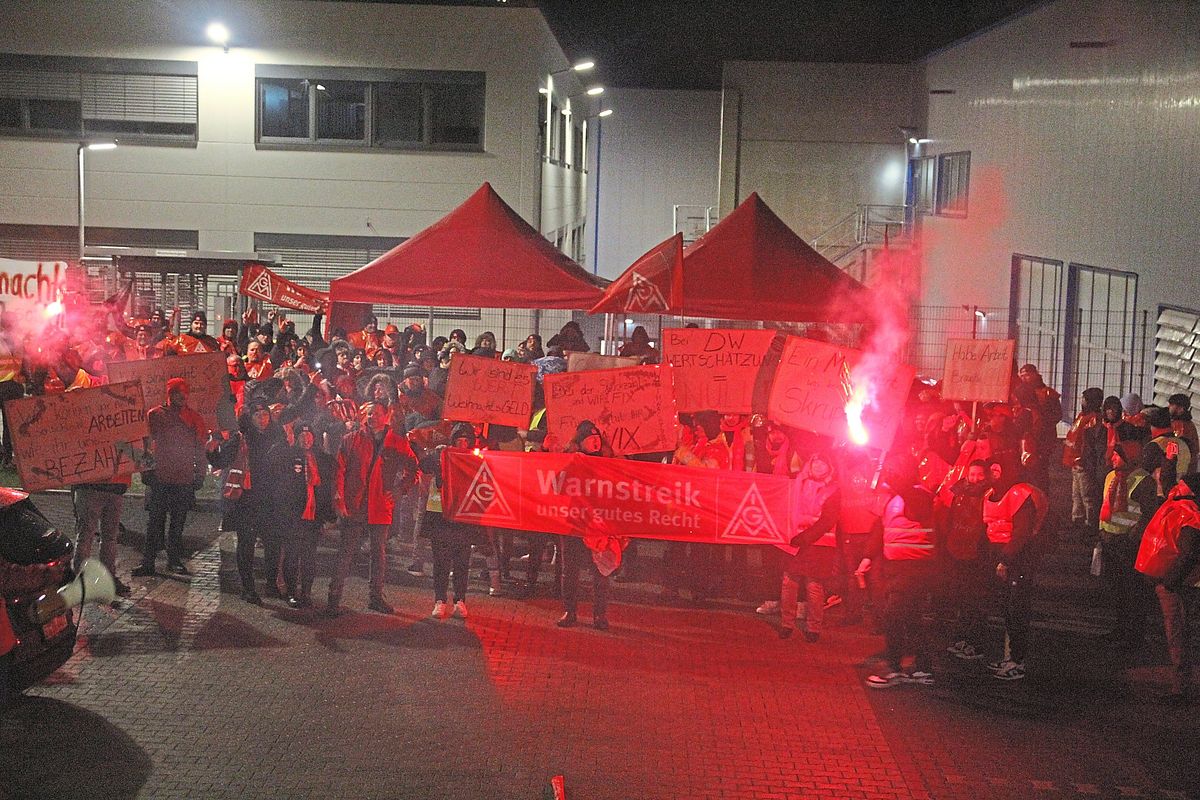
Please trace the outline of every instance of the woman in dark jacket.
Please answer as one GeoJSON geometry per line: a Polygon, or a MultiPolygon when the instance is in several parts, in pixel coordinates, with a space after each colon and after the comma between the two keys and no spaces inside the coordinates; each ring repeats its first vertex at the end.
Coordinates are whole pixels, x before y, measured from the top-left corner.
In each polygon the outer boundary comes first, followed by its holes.
{"type": "MultiPolygon", "coordinates": [[[[420,533],[431,540],[435,601],[432,616],[437,619],[444,619],[452,614],[447,597],[451,573],[454,579],[454,593],[453,615],[457,618],[467,618],[466,598],[472,535],[476,526],[452,521],[443,515],[442,492],[444,481],[443,455],[448,446],[439,446],[425,455],[420,464],[421,471],[433,476],[420,533]]],[[[456,423],[451,432],[449,449],[462,452],[471,451],[476,445],[476,436],[471,423],[456,423]]]]}
{"type": "Polygon", "coordinates": [[[294,430],[294,447],[282,442],[271,448],[270,460],[274,478],[271,485],[275,519],[285,533],[282,535],[284,580],[287,588],[287,604],[293,608],[312,607],[311,590],[315,574],[315,555],[322,524],[337,519],[332,506],[332,492],[335,476],[333,458],[321,450],[317,430],[308,424],[298,423],[294,430]]]}
{"type": "Polygon", "coordinates": [[[248,400],[239,419],[239,432],[221,444],[208,458],[214,468],[227,470],[223,493],[226,506],[222,524],[223,531],[237,531],[237,564],[242,586],[242,600],[257,605],[263,604],[254,582],[253,563],[256,541],[261,538],[264,549],[264,575],[269,596],[282,597],[277,584],[281,550],[279,530],[273,515],[274,509],[270,453],[275,446],[287,441],[280,424],[273,419],[269,406],[262,399],[248,400]]]}

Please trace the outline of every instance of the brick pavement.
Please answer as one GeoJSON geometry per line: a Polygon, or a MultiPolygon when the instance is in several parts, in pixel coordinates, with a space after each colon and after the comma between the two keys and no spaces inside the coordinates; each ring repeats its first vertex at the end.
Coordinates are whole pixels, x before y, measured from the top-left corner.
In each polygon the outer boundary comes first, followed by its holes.
{"type": "MultiPolygon", "coordinates": [[[[260,609],[239,602],[231,534],[216,536],[214,515],[194,515],[186,540],[195,552],[192,578],[140,580],[133,602],[116,609],[89,607],[81,646],[67,666],[0,717],[0,797],[237,797],[537,798],[552,774],[563,773],[570,798],[962,798],[1186,797],[1199,739],[1194,712],[1162,710],[1144,704],[1144,695],[1161,676],[1161,653],[1123,663],[1096,647],[1090,613],[1056,606],[1044,621],[1030,680],[1012,687],[949,663],[939,670],[939,685],[870,692],[860,682],[880,641],[858,629],[831,628],[818,644],[779,640],[767,622],[744,610],[675,608],[626,601],[638,587],[617,589],[610,633],[553,627],[560,608],[549,598],[524,602],[475,595],[469,621],[431,621],[429,581],[393,576],[394,618],[358,611],[333,621],[274,602],[260,609]]],[[[363,609],[366,585],[361,576],[348,586],[348,606],[363,609]]],[[[60,525],[70,517],[64,504],[41,503],[60,525]]],[[[131,502],[126,524],[140,529],[143,515],[131,502]]],[[[327,575],[332,553],[323,549],[322,575],[327,575]]],[[[122,570],[136,559],[122,548],[122,570]]]]}

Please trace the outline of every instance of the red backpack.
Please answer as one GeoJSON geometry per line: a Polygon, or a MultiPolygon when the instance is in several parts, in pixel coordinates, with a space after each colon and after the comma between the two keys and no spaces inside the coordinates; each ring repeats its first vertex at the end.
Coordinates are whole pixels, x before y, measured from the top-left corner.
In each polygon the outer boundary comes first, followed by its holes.
{"type": "Polygon", "coordinates": [[[1200,528],[1200,508],[1197,504],[1197,498],[1185,484],[1179,483],[1170,492],[1166,501],[1158,510],[1147,524],[1135,562],[1135,570],[1155,579],[1162,579],[1172,568],[1181,556],[1179,540],[1182,527],[1200,528]]]}

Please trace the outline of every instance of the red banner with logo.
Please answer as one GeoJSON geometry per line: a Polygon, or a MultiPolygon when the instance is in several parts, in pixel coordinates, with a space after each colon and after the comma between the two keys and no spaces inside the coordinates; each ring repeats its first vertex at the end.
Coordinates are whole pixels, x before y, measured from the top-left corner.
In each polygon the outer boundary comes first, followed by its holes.
{"type": "Polygon", "coordinates": [[[259,264],[248,263],[244,265],[239,291],[244,295],[271,303],[288,309],[310,313],[324,313],[328,303],[328,295],[290,281],[259,264]]]}
{"type": "Polygon", "coordinates": [[[722,544],[784,544],[792,537],[788,519],[790,480],[781,476],[706,469],[573,454],[446,451],[442,512],[455,521],[480,525],[579,536],[609,535],[722,544]]]}

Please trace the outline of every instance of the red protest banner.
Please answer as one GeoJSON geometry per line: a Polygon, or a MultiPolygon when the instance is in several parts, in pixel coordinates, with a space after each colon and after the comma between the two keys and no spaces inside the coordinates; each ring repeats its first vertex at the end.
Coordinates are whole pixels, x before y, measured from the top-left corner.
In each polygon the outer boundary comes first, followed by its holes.
{"type": "Polygon", "coordinates": [[[785,544],[790,537],[789,510],[789,480],[781,476],[705,469],[572,454],[447,451],[444,456],[443,513],[458,522],[577,536],[607,535],[727,544],[785,544]]]}
{"type": "Polygon", "coordinates": [[[639,366],[584,372],[548,374],[543,377],[549,432],[565,443],[573,437],[580,422],[590,419],[604,432],[617,455],[672,451],[677,447],[677,423],[669,367],[655,366],[639,366]]]}
{"type": "Polygon", "coordinates": [[[664,329],[663,334],[664,357],[672,368],[677,411],[683,413],[707,410],[743,414],[751,413],[755,382],[775,334],[772,330],[690,329],[664,329]]]}
{"type": "MultiPolygon", "coordinates": [[[[801,337],[788,337],[769,396],[768,413],[771,419],[784,424],[832,437],[836,441],[847,441],[849,437],[845,407],[855,380],[855,369],[864,356],[861,351],[801,337]]],[[[869,447],[886,450],[890,447],[915,373],[913,367],[896,363],[890,373],[881,382],[876,375],[874,398],[863,414],[863,421],[870,435],[869,447]]]]}
{"type": "Polygon", "coordinates": [[[260,264],[248,263],[244,265],[239,290],[242,294],[293,310],[310,313],[323,313],[328,304],[328,294],[313,290],[283,278],[260,264]]]}
{"type": "Polygon", "coordinates": [[[532,365],[458,353],[451,360],[447,385],[443,406],[443,416],[446,420],[491,423],[527,429],[532,412],[533,387],[537,369],[532,365]]]}

